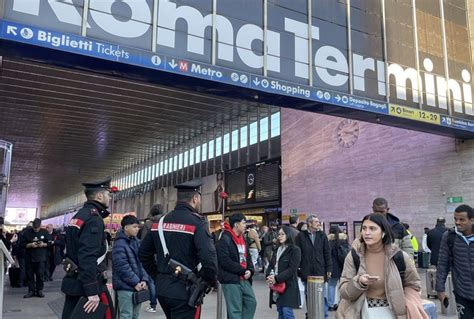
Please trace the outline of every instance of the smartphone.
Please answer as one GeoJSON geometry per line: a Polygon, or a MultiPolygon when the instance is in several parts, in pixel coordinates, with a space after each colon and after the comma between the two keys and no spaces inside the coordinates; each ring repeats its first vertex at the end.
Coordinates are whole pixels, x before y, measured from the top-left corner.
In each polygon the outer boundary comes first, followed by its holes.
{"type": "Polygon", "coordinates": [[[369,275],[368,277],[369,279],[373,279],[377,280],[381,277],[377,276],[373,276],[369,275]]]}
{"type": "Polygon", "coordinates": [[[447,297],[445,297],[444,301],[443,299],[443,304],[445,308],[448,308],[449,306],[449,298],[447,297]]]}

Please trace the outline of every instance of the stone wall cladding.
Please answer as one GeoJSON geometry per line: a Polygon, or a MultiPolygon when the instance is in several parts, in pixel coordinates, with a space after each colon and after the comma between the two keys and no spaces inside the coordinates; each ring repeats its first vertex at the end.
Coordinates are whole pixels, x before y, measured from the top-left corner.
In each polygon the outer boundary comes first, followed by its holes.
{"type": "Polygon", "coordinates": [[[420,240],[424,227],[433,227],[438,216],[445,216],[449,224],[453,223],[452,213],[447,214],[447,197],[462,196],[465,203],[474,205],[474,145],[472,141],[457,141],[453,138],[423,133],[363,122],[359,122],[360,132],[358,141],[350,148],[344,148],[338,145],[336,138],[336,128],[343,119],[335,117],[281,108],[282,171],[282,204],[283,214],[289,214],[290,209],[297,209],[298,213],[316,213],[324,222],[339,221],[348,221],[350,233],[353,228],[353,221],[361,220],[365,214],[370,213],[373,199],[377,197],[384,197],[388,200],[391,212],[410,224],[411,229],[420,240]]]}

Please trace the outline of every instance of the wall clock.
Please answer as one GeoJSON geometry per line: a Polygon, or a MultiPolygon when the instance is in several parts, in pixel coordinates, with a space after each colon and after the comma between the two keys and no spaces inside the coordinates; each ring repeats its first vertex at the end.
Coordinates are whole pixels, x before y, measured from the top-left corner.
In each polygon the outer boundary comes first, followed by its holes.
{"type": "Polygon", "coordinates": [[[342,147],[349,148],[355,144],[359,136],[360,130],[358,122],[354,120],[348,119],[343,119],[339,124],[336,131],[336,135],[337,143],[342,147]]]}

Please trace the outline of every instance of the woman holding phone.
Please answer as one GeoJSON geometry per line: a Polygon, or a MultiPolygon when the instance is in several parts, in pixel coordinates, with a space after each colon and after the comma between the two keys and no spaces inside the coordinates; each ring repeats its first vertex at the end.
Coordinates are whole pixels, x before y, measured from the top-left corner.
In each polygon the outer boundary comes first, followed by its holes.
{"type": "Polygon", "coordinates": [[[336,318],[360,318],[365,319],[380,318],[406,318],[407,313],[404,288],[410,288],[416,293],[421,291],[421,281],[414,264],[411,258],[394,244],[390,225],[384,216],[380,214],[370,214],[363,218],[360,238],[355,240],[353,244],[353,251],[346,257],[340,283],[340,292],[341,300],[337,312],[336,318]],[[405,273],[401,277],[398,264],[404,263],[405,273]],[[399,262],[394,261],[394,256],[399,262]]]}

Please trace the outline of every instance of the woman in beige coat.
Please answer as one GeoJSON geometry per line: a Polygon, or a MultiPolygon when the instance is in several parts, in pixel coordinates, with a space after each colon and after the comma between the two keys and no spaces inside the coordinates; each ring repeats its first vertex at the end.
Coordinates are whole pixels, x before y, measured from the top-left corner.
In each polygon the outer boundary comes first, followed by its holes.
{"type": "Polygon", "coordinates": [[[396,264],[393,258],[400,249],[393,244],[393,237],[387,220],[381,214],[371,214],[364,217],[361,232],[361,238],[354,241],[353,246],[359,258],[360,263],[357,269],[351,252],[346,257],[339,287],[341,300],[337,312],[336,318],[364,319],[375,318],[406,318],[406,306],[404,288],[408,287],[421,292],[421,281],[413,262],[407,253],[402,252],[406,269],[403,283],[396,264]]]}

